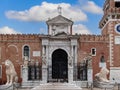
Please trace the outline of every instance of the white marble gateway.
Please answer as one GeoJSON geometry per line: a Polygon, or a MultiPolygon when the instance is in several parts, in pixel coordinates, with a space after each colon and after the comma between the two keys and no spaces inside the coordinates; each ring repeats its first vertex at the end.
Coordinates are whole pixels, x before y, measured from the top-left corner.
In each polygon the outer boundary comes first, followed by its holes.
{"type": "Polygon", "coordinates": [[[77,41],[78,37],[73,35],[72,34],[72,27],[73,23],[72,21],[67,19],[61,15],[58,15],[58,16],[54,18],[47,21],[49,35],[43,36],[42,37],[42,57],[45,57],[45,61],[44,59],[43,62],[46,61],[46,65],[45,63],[42,67],[42,81],[44,82],[48,82],[52,80],[54,81],[56,79],[67,79],[66,81],[70,83],[74,82],[73,81],[73,74],[74,64],[77,63],[77,41]],[[57,67],[55,66],[53,65],[57,65],[57,67]],[[59,74],[57,75],[55,74],[59,74]],[[59,56],[60,55],[62,56],[59,56]],[[60,74],[60,77],[59,75],[60,74]]]}

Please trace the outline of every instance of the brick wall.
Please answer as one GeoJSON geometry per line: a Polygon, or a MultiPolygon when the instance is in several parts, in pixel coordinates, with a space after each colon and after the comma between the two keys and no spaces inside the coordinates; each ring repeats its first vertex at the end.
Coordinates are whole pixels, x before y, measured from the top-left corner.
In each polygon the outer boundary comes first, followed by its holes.
{"type": "Polygon", "coordinates": [[[20,34],[18,35],[0,35],[0,44],[1,52],[0,65],[2,65],[2,78],[1,82],[3,83],[6,82],[5,66],[4,63],[6,59],[10,59],[13,63],[17,72],[17,73],[19,77],[19,82],[21,82],[22,81],[21,76],[21,65],[23,65],[23,48],[25,45],[29,46],[30,50],[30,59],[35,60],[39,60],[37,61],[41,62],[41,57],[34,57],[33,55],[33,51],[38,51],[42,52],[41,49],[42,51],[41,46],[41,39],[39,37],[41,36],[37,35],[23,35],[25,34],[21,35],[20,34]]]}

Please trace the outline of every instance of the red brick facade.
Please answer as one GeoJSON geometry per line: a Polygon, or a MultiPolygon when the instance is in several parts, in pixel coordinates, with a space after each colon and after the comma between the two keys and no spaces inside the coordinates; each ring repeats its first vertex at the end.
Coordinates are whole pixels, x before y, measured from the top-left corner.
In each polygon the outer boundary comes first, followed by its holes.
{"type": "Polygon", "coordinates": [[[37,35],[23,35],[25,34],[21,35],[20,34],[16,35],[0,35],[0,43],[1,53],[0,51],[1,56],[0,61],[0,65],[2,65],[2,79],[0,79],[1,83],[5,83],[6,81],[5,67],[4,63],[6,59],[10,59],[13,63],[17,72],[17,73],[19,77],[19,78],[20,83],[22,79],[21,78],[21,65],[23,65],[23,47],[26,45],[30,47],[30,59],[37,60],[41,63],[41,57],[33,57],[33,51],[40,51],[41,53],[41,39],[39,37],[41,36],[37,35]]]}
{"type": "MultiPolygon", "coordinates": [[[[6,59],[10,59],[13,63],[17,72],[17,73],[19,77],[19,82],[23,81],[22,80],[21,75],[21,67],[23,64],[23,48],[26,44],[27,45],[30,47],[30,59],[33,60],[38,60],[41,64],[41,57],[34,57],[33,55],[33,51],[40,51],[42,54],[41,37],[40,35],[21,35],[17,34],[19,35],[0,35],[0,42],[1,52],[0,65],[2,65],[2,76],[1,83],[5,83],[6,81],[5,67],[4,63],[6,59]]],[[[96,48],[96,56],[94,56],[92,57],[93,61],[92,60],[93,68],[93,76],[97,73],[100,68],[99,67],[100,58],[102,53],[104,53],[105,58],[106,62],[109,62],[109,49],[108,45],[109,45],[108,41],[108,37],[104,36],[88,35],[80,35],[78,41],[78,63],[85,58],[85,57],[87,53],[91,53],[91,48],[96,48]]],[[[109,63],[106,65],[109,66],[109,63]]]]}
{"type": "MultiPolygon", "coordinates": [[[[120,8],[115,8],[115,5],[114,0],[106,0],[105,4],[104,5],[104,15],[100,22],[100,27],[102,30],[102,35],[78,35],[78,49],[77,47],[78,53],[78,63],[82,61],[86,56],[89,53],[91,53],[91,49],[94,48],[96,49],[96,55],[92,56],[93,78],[95,74],[99,72],[100,68],[99,65],[101,56],[104,54],[106,65],[107,63],[107,68],[110,68],[110,66],[119,67],[120,65],[120,57],[119,59],[120,53],[120,45],[115,45],[114,39],[116,35],[119,36],[120,36],[120,35],[115,32],[115,25],[119,23],[120,23],[120,17],[115,15],[110,16],[110,13],[119,12],[120,14],[120,8]],[[110,58],[110,53],[112,53],[111,57],[110,58]],[[109,4],[109,6],[107,7],[105,6],[109,4]],[[111,45],[111,51],[110,48],[110,43],[111,45]],[[115,21],[118,19],[119,19],[119,21],[115,21]],[[112,64],[111,62],[110,60],[112,60],[112,64]],[[111,38],[110,36],[111,33],[111,38]],[[111,44],[110,42],[111,40],[111,44]],[[112,19],[109,19],[110,18],[112,19]]],[[[10,59],[14,64],[16,70],[19,77],[19,82],[23,81],[22,80],[21,75],[21,67],[23,64],[23,48],[25,45],[29,46],[30,50],[30,60],[36,60],[40,62],[41,64],[41,56],[37,57],[34,57],[33,55],[33,51],[40,51],[41,54],[42,52],[42,40],[41,42],[42,37],[41,36],[43,35],[36,34],[34,35],[30,34],[24,35],[26,34],[8,35],[10,34],[4,35],[1,34],[0,37],[0,49],[1,47],[0,56],[0,65],[2,65],[2,77],[0,80],[0,84],[5,83],[6,81],[4,61],[7,59],[10,59]]]]}

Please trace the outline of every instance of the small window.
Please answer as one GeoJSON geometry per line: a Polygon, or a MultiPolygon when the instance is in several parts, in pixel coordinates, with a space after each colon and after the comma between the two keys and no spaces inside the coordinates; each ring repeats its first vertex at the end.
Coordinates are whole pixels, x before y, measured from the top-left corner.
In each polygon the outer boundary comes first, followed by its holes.
{"type": "Polygon", "coordinates": [[[115,7],[120,8],[120,1],[116,1],[118,2],[115,2],[115,7]]]}
{"type": "Polygon", "coordinates": [[[30,51],[28,46],[24,46],[24,51],[23,52],[24,58],[29,60],[29,53],[30,51]]]}
{"type": "Polygon", "coordinates": [[[100,59],[100,62],[103,63],[105,62],[104,56],[102,55],[100,59]]]}
{"type": "Polygon", "coordinates": [[[91,51],[92,56],[96,56],[96,48],[92,48],[91,51]]]}
{"type": "Polygon", "coordinates": [[[2,65],[0,65],[0,78],[2,78],[2,65]]]}
{"type": "Polygon", "coordinates": [[[103,54],[100,58],[99,67],[106,67],[106,64],[105,59],[103,54]]]}

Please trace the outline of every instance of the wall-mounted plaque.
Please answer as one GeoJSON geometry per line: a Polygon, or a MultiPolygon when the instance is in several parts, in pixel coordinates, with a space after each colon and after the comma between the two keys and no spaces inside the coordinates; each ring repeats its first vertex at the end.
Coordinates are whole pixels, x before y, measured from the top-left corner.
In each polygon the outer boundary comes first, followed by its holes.
{"type": "Polygon", "coordinates": [[[120,44],[120,36],[115,36],[115,44],[120,44]]]}
{"type": "Polygon", "coordinates": [[[33,51],[33,55],[34,57],[38,57],[42,55],[41,54],[40,51],[33,51]]]}

